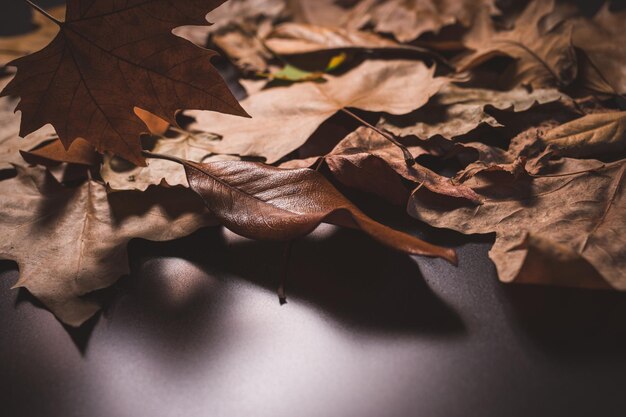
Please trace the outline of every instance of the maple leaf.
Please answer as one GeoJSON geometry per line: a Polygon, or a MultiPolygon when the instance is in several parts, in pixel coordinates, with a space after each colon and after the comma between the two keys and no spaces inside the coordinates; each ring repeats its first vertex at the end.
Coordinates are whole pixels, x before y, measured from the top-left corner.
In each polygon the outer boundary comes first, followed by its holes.
{"type": "Polygon", "coordinates": [[[497,127],[503,126],[485,110],[488,107],[516,112],[525,111],[536,105],[559,101],[567,97],[554,89],[537,89],[531,92],[523,88],[517,88],[507,91],[498,91],[486,89],[464,88],[452,84],[445,86],[423,107],[407,116],[391,117],[387,116],[378,125],[398,136],[409,136],[414,135],[423,139],[427,139],[437,135],[450,139],[467,134],[482,124],[497,127]]]}
{"type": "Polygon", "coordinates": [[[416,190],[409,203],[409,214],[436,227],[444,227],[468,234],[496,232],[496,241],[489,255],[496,265],[500,280],[506,282],[518,282],[602,288],[610,287],[624,291],[626,287],[626,196],[624,189],[626,162],[621,161],[605,165],[595,160],[564,159],[549,176],[504,182],[488,175],[474,177],[464,184],[471,187],[486,200],[479,208],[467,207],[454,208],[429,199],[416,190]]]}
{"type": "Polygon", "coordinates": [[[523,84],[535,87],[557,86],[564,87],[570,84],[577,76],[577,59],[572,43],[572,23],[567,21],[545,32],[540,29],[540,20],[554,9],[554,0],[541,1],[533,0],[515,22],[514,30],[496,31],[488,12],[484,11],[479,14],[473,27],[462,39],[467,48],[474,50],[470,54],[461,58],[458,63],[458,72],[466,71],[479,65],[496,56],[509,56],[517,60],[513,69],[513,79],[516,84],[523,84]]]}
{"type": "Polygon", "coordinates": [[[348,73],[338,76],[328,76],[328,81],[323,83],[303,83],[285,87],[277,87],[261,91],[242,101],[242,105],[253,118],[247,119],[213,113],[192,111],[187,113],[197,119],[191,129],[214,132],[223,137],[222,141],[214,146],[217,153],[264,157],[267,163],[273,163],[301,146],[323,122],[342,109],[357,108],[369,111],[396,114],[405,114],[425,104],[449,79],[442,77],[434,77],[434,68],[429,68],[421,62],[402,60],[387,61],[368,61],[348,73]]]}
{"type": "Polygon", "coordinates": [[[287,170],[257,163],[241,161],[217,162],[201,164],[166,156],[152,155],[180,163],[185,167],[190,187],[202,197],[206,205],[222,225],[237,234],[250,239],[287,241],[309,234],[322,223],[327,223],[361,230],[380,242],[392,248],[411,254],[443,258],[456,265],[457,259],[454,250],[433,245],[407,234],[396,231],[369,218],[341,194],[317,171],[306,169],[287,170]]]}
{"type": "Polygon", "coordinates": [[[100,151],[110,151],[138,165],[144,165],[138,136],[147,129],[134,112],[135,107],[141,108],[176,126],[175,114],[179,109],[190,108],[218,111],[242,116],[246,115],[210,61],[215,52],[202,49],[170,32],[177,26],[206,24],[204,17],[206,13],[221,4],[224,0],[188,0],[176,2],[166,0],[113,2],[102,0],[69,0],[67,5],[65,22],[58,22],[59,32],[52,42],[41,51],[11,62],[18,70],[16,76],[3,91],[1,95],[17,95],[22,97],[17,109],[22,112],[20,135],[25,136],[48,123],[52,124],[66,148],[78,137],[86,139],[100,151]]]}
{"type": "Polygon", "coordinates": [[[4,236],[0,243],[0,258],[17,261],[21,275],[14,288],[25,287],[63,322],[78,327],[101,308],[97,303],[81,296],[108,287],[129,271],[126,246],[130,239],[135,238],[163,241],[188,235],[200,227],[214,223],[196,196],[182,189],[155,188],[146,193],[128,192],[107,196],[105,185],[89,180],[77,189],[63,187],[49,174],[39,168],[28,169],[17,166],[18,176],[8,180],[0,181],[0,193],[3,197],[0,207],[0,232],[4,236]]]}
{"type": "Polygon", "coordinates": [[[626,112],[607,112],[587,115],[556,127],[546,132],[540,139],[546,144],[558,150],[559,155],[574,157],[585,157],[611,154],[613,156],[626,151],[626,112]]]}

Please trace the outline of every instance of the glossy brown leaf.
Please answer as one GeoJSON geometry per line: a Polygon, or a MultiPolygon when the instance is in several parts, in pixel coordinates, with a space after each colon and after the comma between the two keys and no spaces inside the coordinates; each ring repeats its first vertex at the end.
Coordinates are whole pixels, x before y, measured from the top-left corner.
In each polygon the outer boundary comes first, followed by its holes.
{"type": "Polygon", "coordinates": [[[182,237],[213,221],[196,196],[183,189],[154,188],[148,193],[125,192],[107,196],[106,186],[91,180],[77,188],[65,188],[41,168],[24,168],[17,166],[18,176],[8,180],[0,181],[0,232],[4,238],[0,240],[0,258],[17,261],[21,275],[14,288],[26,288],[64,323],[77,327],[98,311],[100,307],[98,303],[83,296],[96,290],[108,287],[129,271],[126,245],[131,238],[141,238],[160,241],[182,237]]]}
{"type": "Polygon", "coordinates": [[[139,165],[143,164],[139,135],[147,129],[134,112],[135,107],[142,108],[176,126],[175,114],[179,109],[190,108],[210,110],[239,115],[245,114],[210,61],[215,52],[202,49],[170,33],[177,26],[205,24],[206,13],[221,4],[224,0],[188,0],[174,3],[167,0],[142,1],[136,0],[123,2],[70,0],[67,5],[65,22],[59,24],[59,32],[52,42],[41,51],[11,62],[18,70],[16,77],[3,91],[2,95],[16,95],[22,97],[18,108],[22,113],[20,136],[27,135],[48,123],[52,124],[66,148],[79,136],[92,143],[99,151],[111,151],[139,165]]]}
{"type": "Polygon", "coordinates": [[[387,246],[411,254],[443,258],[456,264],[455,250],[435,246],[410,235],[396,231],[369,218],[341,194],[317,171],[306,169],[287,170],[252,162],[216,162],[204,164],[181,161],[184,165],[191,188],[202,196],[208,208],[225,227],[244,237],[262,240],[290,240],[309,234],[322,223],[327,223],[361,230],[387,246]]]}

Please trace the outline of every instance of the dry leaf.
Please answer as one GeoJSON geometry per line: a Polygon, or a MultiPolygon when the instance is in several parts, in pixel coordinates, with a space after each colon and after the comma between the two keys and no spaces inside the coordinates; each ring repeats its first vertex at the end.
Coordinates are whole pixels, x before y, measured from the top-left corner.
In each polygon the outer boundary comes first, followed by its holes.
{"type": "Polygon", "coordinates": [[[265,45],[275,53],[281,55],[291,55],[325,51],[357,49],[365,50],[403,52],[421,55],[433,55],[433,53],[426,49],[408,45],[403,45],[373,33],[351,29],[319,26],[309,24],[285,23],[276,27],[265,39],[265,45]]]}
{"type": "Polygon", "coordinates": [[[497,180],[494,176],[475,177],[465,183],[486,199],[479,207],[454,207],[431,200],[417,192],[411,198],[408,209],[409,214],[436,227],[445,227],[467,234],[496,232],[496,242],[489,255],[496,265],[500,279],[505,282],[513,281],[591,287],[605,287],[609,285],[615,289],[626,290],[626,195],[624,188],[626,160],[604,165],[598,161],[566,159],[550,176],[513,182],[497,180]]]}
{"type": "Polygon", "coordinates": [[[503,126],[492,116],[485,111],[488,106],[502,110],[510,110],[516,112],[526,111],[535,105],[559,101],[567,97],[554,89],[538,89],[530,92],[523,88],[518,88],[508,91],[500,91],[484,89],[464,88],[451,84],[447,84],[431,100],[427,105],[407,116],[393,117],[386,117],[381,123],[382,127],[399,136],[409,136],[414,135],[420,138],[425,139],[438,135],[451,139],[468,133],[483,124],[495,127],[503,126]]]}
{"type": "Polygon", "coordinates": [[[469,27],[477,13],[484,9],[490,14],[495,14],[497,10],[493,0],[363,0],[352,10],[348,20],[348,26],[360,28],[371,24],[376,31],[393,34],[396,39],[401,42],[410,42],[427,32],[437,32],[444,27],[458,23],[469,27]]]}
{"type": "Polygon", "coordinates": [[[62,143],[57,139],[39,148],[29,151],[20,151],[24,160],[30,164],[35,165],[42,165],[46,166],[57,163],[69,163],[88,166],[95,166],[100,160],[99,155],[95,150],[93,146],[83,139],[79,138],[71,144],[69,149],[66,150],[62,143]]]}
{"type": "MultiPolygon", "coordinates": [[[[365,127],[361,127],[341,141],[324,159],[334,176],[345,185],[376,194],[396,204],[406,204],[409,190],[402,183],[401,178],[428,189],[436,193],[458,198],[462,198],[480,204],[481,198],[470,189],[462,185],[456,185],[448,178],[442,176],[418,164],[407,166],[402,151],[378,133],[365,127]]],[[[407,147],[414,157],[428,153],[423,147],[416,146],[407,147]]]]}
{"type": "MultiPolygon", "coordinates": [[[[54,38],[58,31],[58,27],[56,24],[39,13],[33,12],[32,19],[35,26],[36,30],[23,35],[5,37],[0,37],[0,67],[7,65],[8,63],[17,58],[33,53],[42,49],[54,38]]],[[[65,6],[49,8],[48,12],[54,16],[63,16],[65,11],[65,6]]]]}
{"type": "Polygon", "coordinates": [[[497,32],[488,13],[484,12],[480,14],[471,30],[463,39],[465,45],[474,51],[459,61],[458,66],[458,71],[466,71],[494,57],[504,55],[517,59],[513,72],[513,78],[516,84],[530,85],[534,87],[558,86],[563,87],[569,85],[577,76],[577,63],[571,37],[572,26],[570,22],[564,22],[545,34],[539,26],[542,18],[551,12],[554,6],[554,0],[533,0],[515,22],[515,29],[497,32]]]}
{"type": "Polygon", "coordinates": [[[218,111],[239,115],[245,114],[218,73],[209,61],[214,52],[199,48],[171,33],[175,27],[192,24],[204,24],[206,13],[224,1],[218,0],[173,3],[165,0],[122,2],[93,2],[87,7],[78,0],[70,0],[67,5],[66,18],[54,40],[41,51],[12,62],[18,69],[17,75],[3,91],[3,95],[22,96],[17,109],[22,111],[21,136],[27,135],[48,123],[53,125],[61,141],[67,147],[78,137],[86,139],[100,151],[111,151],[139,165],[144,164],[139,137],[146,129],[134,112],[135,105],[176,125],[175,114],[179,109],[194,108],[218,111]]]}
{"type": "MultiPolygon", "coordinates": [[[[148,160],[148,167],[139,167],[126,163],[118,158],[110,155],[105,155],[101,173],[103,180],[114,190],[136,190],[145,191],[150,186],[165,183],[170,186],[175,186],[179,185],[189,187],[184,170],[181,166],[161,160],[148,160]]],[[[148,147],[152,152],[169,155],[196,162],[203,162],[213,151],[213,145],[219,138],[209,133],[201,132],[196,133],[180,131],[173,137],[154,137],[154,146],[148,147]]]]}
{"type": "Polygon", "coordinates": [[[611,12],[609,8],[609,2],[607,2],[592,20],[586,19],[579,19],[574,23],[573,42],[575,46],[583,50],[589,59],[587,73],[591,73],[599,79],[590,79],[591,76],[587,77],[586,82],[594,90],[605,93],[626,95],[626,46],[626,33],[623,27],[626,17],[626,10],[611,12]],[[606,84],[609,88],[599,87],[606,84]]]}
{"type": "Polygon", "coordinates": [[[407,234],[396,231],[369,218],[343,196],[317,171],[306,169],[287,170],[251,162],[218,162],[203,164],[181,161],[184,165],[191,188],[201,195],[209,209],[225,227],[244,237],[262,240],[291,240],[309,234],[322,223],[327,223],[361,230],[387,246],[410,254],[437,257],[456,263],[455,250],[435,246],[407,234]]]}
{"type": "Polygon", "coordinates": [[[434,68],[430,69],[420,62],[400,60],[390,61],[368,61],[342,76],[328,76],[328,83],[303,83],[286,87],[277,87],[262,91],[244,100],[241,104],[253,118],[246,119],[206,112],[187,112],[197,120],[192,129],[215,132],[223,137],[223,141],[215,147],[217,153],[262,157],[269,163],[275,162],[301,146],[324,121],[343,108],[357,108],[369,111],[396,114],[404,114],[422,106],[448,81],[444,77],[434,77],[434,68]]]}
{"type": "Polygon", "coordinates": [[[37,168],[27,169],[17,166],[18,177],[0,182],[0,193],[3,197],[0,207],[0,232],[4,236],[0,243],[0,258],[17,261],[20,269],[20,277],[14,288],[25,287],[64,323],[77,327],[99,310],[99,304],[83,296],[96,290],[108,287],[129,271],[126,247],[129,240],[134,237],[162,241],[182,237],[213,221],[196,197],[183,189],[153,189],[148,193],[120,193],[107,197],[106,187],[91,180],[76,189],[65,188],[43,169],[37,168]]]}
{"type": "Polygon", "coordinates": [[[29,150],[45,142],[53,140],[57,138],[56,134],[52,128],[48,126],[30,135],[26,138],[22,138],[18,136],[20,118],[15,115],[14,111],[17,104],[17,100],[6,98],[0,98],[0,170],[14,169],[12,164],[19,164],[24,162],[19,150],[29,150]]]}
{"type": "Polygon", "coordinates": [[[590,114],[559,126],[546,132],[541,138],[546,145],[550,145],[557,149],[560,155],[580,158],[611,154],[611,156],[622,153],[626,150],[626,112],[608,112],[604,113],[590,114]]]}
{"type": "Polygon", "coordinates": [[[153,114],[149,112],[139,108],[134,109],[136,115],[142,120],[148,129],[149,132],[154,135],[162,135],[169,129],[170,123],[153,114]]]}

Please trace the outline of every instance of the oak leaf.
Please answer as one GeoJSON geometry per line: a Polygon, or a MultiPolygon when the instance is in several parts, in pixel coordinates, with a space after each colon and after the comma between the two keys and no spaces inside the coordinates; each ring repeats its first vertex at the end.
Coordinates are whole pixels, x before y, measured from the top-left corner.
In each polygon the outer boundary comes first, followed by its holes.
{"type": "Polygon", "coordinates": [[[196,118],[196,123],[190,127],[195,130],[208,131],[218,134],[224,138],[215,148],[215,152],[266,158],[266,163],[273,163],[301,146],[325,120],[344,108],[355,108],[375,112],[384,112],[392,114],[405,114],[425,104],[448,80],[443,77],[434,77],[434,68],[429,68],[420,62],[401,60],[388,61],[368,61],[340,76],[327,76],[328,81],[323,83],[303,83],[286,87],[277,87],[261,91],[242,101],[242,105],[253,118],[243,119],[228,115],[194,111],[186,113],[196,118]]]}
{"type": "Polygon", "coordinates": [[[624,291],[626,287],[626,197],[624,190],[626,160],[604,165],[598,161],[566,159],[548,176],[518,180],[513,182],[487,175],[475,177],[465,183],[486,199],[480,207],[455,207],[430,199],[416,190],[408,205],[409,214],[436,227],[444,227],[468,234],[496,232],[496,241],[489,255],[496,265],[500,280],[507,282],[524,282],[600,288],[610,287],[624,291]]]}
{"type": "Polygon", "coordinates": [[[88,293],[110,286],[129,270],[126,246],[131,238],[141,238],[160,241],[182,237],[213,221],[196,196],[183,189],[154,188],[149,193],[125,192],[107,196],[106,186],[90,180],[78,188],[65,188],[44,170],[37,168],[28,169],[17,166],[18,176],[8,180],[0,181],[0,193],[3,197],[0,207],[0,232],[4,236],[0,243],[0,258],[17,261],[21,275],[14,288],[25,287],[63,322],[77,327],[98,311],[100,307],[96,302],[84,297],[88,293]]]}
{"type": "Polygon", "coordinates": [[[67,5],[65,22],[59,22],[59,32],[52,42],[42,50],[11,62],[18,70],[17,75],[3,91],[2,95],[16,95],[22,97],[17,109],[22,112],[20,135],[25,136],[50,122],[66,148],[78,137],[86,139],[100,151],[111,151],[138,165],[144,164],[138,136],[147,129],[134,112],[134,107],[140,107],[176,126],[175,114],[180,109],[193,108],[217,111],[240,115],[245,114],[210,61],[215,52],[202,49],[171,33],[173,28],[184,25],[205,24],[205,14],[220,4],[224,0],[205,0],[173,2],[166,0],[143,1],[135,0],[124,2],[70,0],[67,5]]]}

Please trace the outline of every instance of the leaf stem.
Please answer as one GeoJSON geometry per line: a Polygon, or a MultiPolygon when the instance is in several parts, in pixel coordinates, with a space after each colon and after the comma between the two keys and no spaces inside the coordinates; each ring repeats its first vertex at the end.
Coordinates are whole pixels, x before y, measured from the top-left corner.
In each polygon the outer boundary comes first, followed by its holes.
{"type": "Polygon", "coordinates": [[[51,15],[40,6],[34,3],[30,0],[25,0],[25,2],[31,6],[34,9],[53,22],[59,26],[63,26],[63,22],[60,21],[51,15]]]}
{"type": "Polygon", "coordinates": [[[143,156],[150,159],[158,159],[165,160],[183,165],[184,166],[188,165],[185,160],[184,160],[180,158],[168,155],[155,153],[148,151],[143,150],[142,153],[143,156]]]}
{"type": "Polygon", "coordinates": [[[290,260],[293,244],[293,240],[289,240],[291,241],[286,242],[284,247],[283,260],[282,270],[280,282],[278,287],[277,292],[279,299],[280,305],[283,305],[287,303],[286,288],[286,282],[288,278],[289,266],[290,260]]]}
{"type": "Polygon", "coordinates": [[[411,166],[415,165],[415,159],[407,148],[391,135],[376,127],[346,108],[342,108],[341,111],[348,115],[379,134],[396,146],[403,152],[404,158],[407,165],[411,166]]]}

